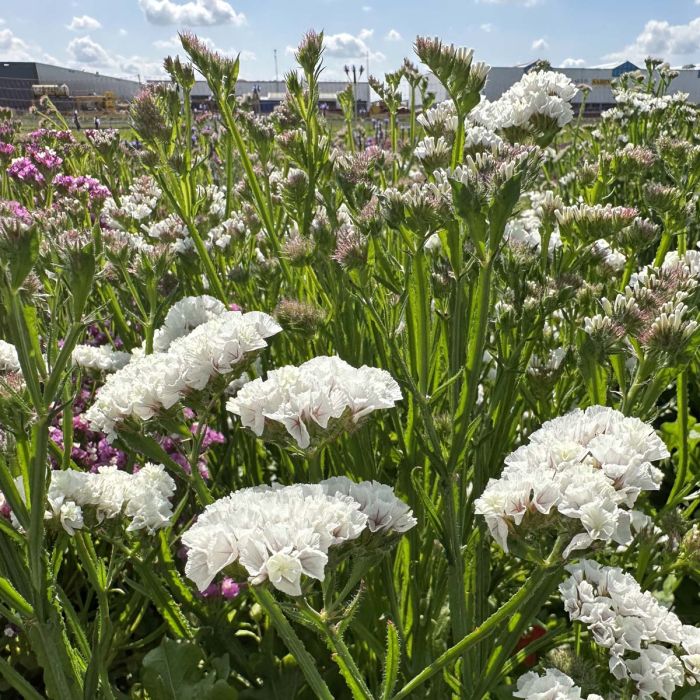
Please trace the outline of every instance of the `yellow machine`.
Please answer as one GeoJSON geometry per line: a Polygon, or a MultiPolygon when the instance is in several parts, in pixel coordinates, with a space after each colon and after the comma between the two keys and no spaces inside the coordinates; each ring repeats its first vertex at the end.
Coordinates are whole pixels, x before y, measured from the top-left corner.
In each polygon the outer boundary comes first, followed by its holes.
{"type": "Polygon", "coordinates": [[[115,92],[111,91],[106,91],[101,95],[92,95],[74,96],[71,98],[75,101],[76,107],[80,110],[97,110],[111,112],[115,111],[117,105],[115,92]]]}

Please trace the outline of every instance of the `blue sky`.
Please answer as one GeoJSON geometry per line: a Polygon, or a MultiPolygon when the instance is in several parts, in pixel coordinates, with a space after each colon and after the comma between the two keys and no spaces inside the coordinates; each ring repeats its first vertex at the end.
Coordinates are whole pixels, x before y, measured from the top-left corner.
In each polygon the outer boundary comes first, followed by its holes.
{"type": "Polygon", "coordinates": [[[387,0],[109,0],[67,0],[59,3],[48,0],[1,0],[0,5],[0,60],[37,60],[129,77],[158,78],[162,56],[177,53],[176,30],[189,27],[224,53],[242,53],[242,78],[259,79],[275,78],[273,51],[277,49],[280,76],[293,65],[292,50],[306,29],[326,30],[326,77],[341,79],[343,64],[369,62],[371,74],[379,75],[399,66],[404,56],[412,56],[412,42],[417,34],[436,35],[449,42],[474,47],[477,58],[493,65],[512,65],[543,56],[556,65],[593,65],[627,58],[638,61],[648,54],[661,56],[675,65],[700,62],[700,0],[387,0]]]}

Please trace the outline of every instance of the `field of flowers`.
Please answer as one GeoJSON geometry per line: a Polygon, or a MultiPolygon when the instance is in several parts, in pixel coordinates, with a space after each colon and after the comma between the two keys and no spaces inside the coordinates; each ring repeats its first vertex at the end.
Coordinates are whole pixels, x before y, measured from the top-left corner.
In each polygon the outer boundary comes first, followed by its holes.
{"type": "Polygon", "coordinates": [[[490,69],[465,50],[420,37],[414,45],[422,70],[410,62],[371,85],[390,111],[387,143],[357,143],[352,89],[342,94],[344,130],[330,129],[317,107],[323,36],[310,31],[298,48],[284,103],[269,116],[257,115],[234,97],[239,61],[219,56],[190,34],[180,36],[188,60],[165,59],[173,84],[145,90],[131,106],[136,143],[111,130],[72,132],[49,101],[42,105],[43,127],[28,134],[8,112],[0,118],[0,697],[51,700],[444,699],[596,700],[700,697],[700,533],[696,514],[700,468],[700,331],[700,111],[673,90],[673,72],[653,59],[644,74],[626,74],[615,88],[617,105],[591,124],[570,104],[580,87],[540,64],[492,104],[479,98],[490,69]],[[197,68],[215,95],[215,112],[192,112],[189,98],[197,68]],[[425,87],[429,69],[452,98],[437,105],[425,87]],[[399,130],[400,84],[410,89],[409,129],[399,130]]]}

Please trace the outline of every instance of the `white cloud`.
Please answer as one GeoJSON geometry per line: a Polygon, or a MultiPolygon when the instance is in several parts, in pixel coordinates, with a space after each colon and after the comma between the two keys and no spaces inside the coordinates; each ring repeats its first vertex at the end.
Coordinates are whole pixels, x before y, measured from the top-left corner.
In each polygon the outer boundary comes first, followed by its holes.
{"type": "Polygon", "coordinates": [[[547,41],[543,38],[538,38],[532,42],[531,49],[535,51],[543,51],[548,49],[549,45],[547,41]]]}
{"type": "Polygon", "coordinates": [[[17,36],[8,26],[0,30],[0,56],[7,61],[32,61],[47,60],[47,55],[38,46],[31,44],[17,36]]]}
{"type": "Polygon", "coordinates": [[[162,39],[153,41],[153,45],[155,48],[169,50],[174,49],[178,49],[181,47],[181,43],[177,35],[174,35],[167,39],[162,39]]]}
{"type": "Polygon", "coordinates": [[[388,33],[385,35],[384,39],[387,41],[402,41],[402,36],[398,31],[394,29],[390,29],[388,33]]]}
{"type": "Polygon", "coordinates": [[[355,36],[346,32],[342,32],[335,34],[324,36],[325,55],[332,58],[347,59],[364,59],[368,56],[375,61],[382,61],[386,57],[380,52],[372,52],[361,36],[355,36]]]}
{"type": "Polygon", "coordinates": [[[87,15],[80,16],[73,16],[71,23],[66,28],[72,31],[89,31],[101,28],[101,23],[96,19],[87,15]]]}
{"type": "Polygon", "coordinates": [[[151,78],[164,78],[165,74],[161,61],[154,61],[148,58],[136,55],[130,56],[124,56],[107,50],[100,44],[88,36],[74,38],[67,46],[68,62],[70,67],[100,72],[116,77],[124,77],[134,80],[139,74],[142,79],[151,78]]]}
{"type": "Polygon", "coordinates": [[[358,38],[363,41],[368,39],[372,37],[374,33],[374,29],[370,29],[362,28],[358,34],[358,38]]]}
{"type": "Polygon", "coordinates": [[[67,47],[67,52],[71,60],[80,64],[85,64],[89,66],[99,66],[103,67],[113,65],[113,60],[110,55],[100,44],[96,42],[89,36],[85,36],[71,40],[67,47]]]}
{"type": "Polygon", "coordinates": [[[240,53],[240,58],[241,62],[252,62],[258,60],[256,55],[253,51],[245,50],[241,50],[240,53]]]}
{"type": "Polygon", "coordinates": [[[489,33],[494,30],[492,29],[494,28],[493,24],[489,23],[485,23],[480,25],[480,29],[485,33],[489,33]]]}
{"type": "Polygon", "coordinates": [[[615,52],[605,55],[606,59],[621,61],[627,59],[634,62],[643,62],[644,58],[650,55],[657,56],[670,61],[696,54],[700,49],[700,16],[684,24],[673,25],[664,20],[649,20],[642,31],[633,42],[620,51],[615,52]]]}
{"type": "Polygon", "coordinates": [[[368,5],[363,5],[361,9],[362,9],[362,11],[367,13],[372,11],[372,6],[368,5]]]}
{"type": "Polygon", "coordinates": [[[244,13],[237,13],[231,5],[225,0],[192,0],[182,3],[177,3],[172,0],[139,0],[139,4],[147,20],[152,24],[163,25],[208,26],[226,24],[243,25],[246,20],[244,13]]]}
{"type": "Polygon", "coordinates": [[[561,63],[561,67],[566,68],[578,68],[586,66],[586,61],[583,59],[567,58],[561,63]]]}
{"type": "Polygon", "coordinates": [[[122,28],[121,27],[118,31],[118,34],[121,36],[126,36],[128,33],[126,29],[122,28]]]}

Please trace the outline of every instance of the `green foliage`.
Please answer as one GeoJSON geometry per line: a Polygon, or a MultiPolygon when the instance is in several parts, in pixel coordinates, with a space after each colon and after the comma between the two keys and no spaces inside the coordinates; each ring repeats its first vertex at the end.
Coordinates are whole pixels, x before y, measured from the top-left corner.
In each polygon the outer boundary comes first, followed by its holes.
{"type": "Polygon", "coordinates": [[[236,700],[238,693],[227,682],[230,671],[227,657],[212,659],[207,669],[204,654],[200,647],[193,643],[172,640],[165,637],[160,645],[148,653],[143,659],[142,684],[149,700],[236,700]]]}

